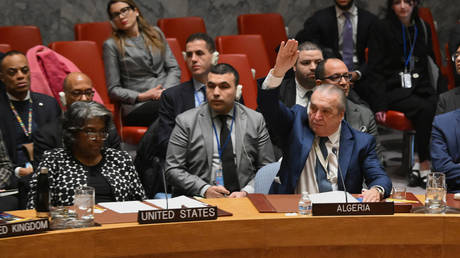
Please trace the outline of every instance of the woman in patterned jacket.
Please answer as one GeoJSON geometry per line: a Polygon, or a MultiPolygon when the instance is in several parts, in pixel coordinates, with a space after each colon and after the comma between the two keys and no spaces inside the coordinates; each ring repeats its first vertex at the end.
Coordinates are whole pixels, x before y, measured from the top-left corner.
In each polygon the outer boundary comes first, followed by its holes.
{"type": "MultiPolygon", "coordinates": [[[[69,206],[73,204],[74,189],[80,186],[91,186],[95,188],[95,203],[104,202],[138,200],[145,198],[145,194],[130,156],[126,152],[108,148],[103,148],[109,126],[112,121],[111,113],[101,104],[94,102],[78,102],[72,104],[65,114],[63,125],[63,136],[64,148],[58,148],[45,152],[43,159],[38,168],[45,167],[49,168],[50,203],[54,206],[69,206]]],[[[34,203],[37,187],[37,177],[39,168],[32,178],[27,208],[34,208],[34,203]]]]}

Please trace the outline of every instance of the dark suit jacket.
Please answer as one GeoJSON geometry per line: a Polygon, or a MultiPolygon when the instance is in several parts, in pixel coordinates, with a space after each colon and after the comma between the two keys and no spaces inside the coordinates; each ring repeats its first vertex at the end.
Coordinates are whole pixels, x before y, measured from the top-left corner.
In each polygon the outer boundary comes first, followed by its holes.
{"type": "MultiPolygon", "coordinates": [[[[279,88],[271,90],[263,90],[259,89],[258,96],[258,104],[268,124],[273,128],[276,135],[282,139],[283,160],[278,175],[282,184],[273,183],[270,192],[290,194],[294,193],[297,186],[297,182],[305,165],[307,158],[312,146],[315,135],[309,127],[306,108],[296,105],[292,109],[288,109],[282,102],[278,100],[279,88]]],[[[391,181],[383,169],[377,157],[375,149],[375,139],[371,136],[353,129],[349,126],[347,122],[342,121],[339,154],[339,165],[344,177],[345,184],[348,192],[353,193],[361,193],[364,178],[368,187],[379,185],[385,189],[385,195],[388,196],[391,191],[391,181]]],[[[343,188],[339,183],[339,190],[343,188]]]]}
{"type": "Polygon", "coordinates": [[[432,164],[434,171],[442,172],[446,174],[447,192],[455,193],[460,192],[460,116],[460,110],[456,110],[439,115],[434,118],[432,130],[431,152],[432,164]]]}
{"type": "Polygon", "coordinates": [[[449,112],[460,108],[460,88],[458,87],[443,93],[439,95],[437,107],[436,112],[437,115],[449,112]]]}
{"type": "MultiPolygon", "coordinates": [[[[299,44],[306,41],[310,41],[320,45],[321,47],[326,48],[332,51],[335,57],[342,59],[339,50],[338,28],[335,5],[316,12],[309,18],[305,21],[303,29],[297,33],[296,38],[299,42],[299,44]]],[[[368,46],[369,35],[373,24],[377,19],[375,15],[363,9],[358,7],[358,18],[356,50],[359,64],[359,70],[364,78],[367,68],[365,60],[365,50],[368,46]]]]}

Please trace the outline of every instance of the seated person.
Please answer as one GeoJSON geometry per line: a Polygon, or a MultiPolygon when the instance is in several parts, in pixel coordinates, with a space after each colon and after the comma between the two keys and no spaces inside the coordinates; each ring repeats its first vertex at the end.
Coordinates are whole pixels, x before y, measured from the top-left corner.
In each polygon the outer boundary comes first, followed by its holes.
{"type": "MultiPolygon", "coordinates": [[[[5,147],[2,135],[0,130],[0,191],[6,189],[10,187],[12,178],[14,178],[13,170],[11,161],[9,159],[8,154],[5,147]]],[[[0,212],[10,210],[14,210],[18,209],[18,201],[17,196],[5,196],[0,198],[0,212]]]]}
{"type": "MultiPolygon", "coordinates": [[[[64,100],[67,110],[71,104],[77,101],[92,101],[95,92],[94,92],[91,79],[85,74],[78,72],[72,72],[67,75],[63,84],[64,100]]],[[[49,123],[41,127],[41,128],[34,136],[34,140],[35,144],[34,149],[34,154],[35,160],[34,164],[38,164],[41,160],[43,153],[47,150],[53,149],[58,147],[62,147],[62,119],[58,119],[52,123],[49,123]]],[[[120,149],[120,144],[121,140],[114,125],[112,123],[108,133],[108,137],[104,142],[104,146],[109,148],[120,149]]]]}
{"type": "MultiPolygon", "coordinates": [[[[460,85],[457,86],[457,87],[453,89],[443,93],[439,95],[438,103],[437,104],[436,113],[437,115],[455,110],[459,108],[460,108],[460,85]]],[[[457,74],[460,75],[460,39],[457,43],[456,51],[452,54],[452,61],[453,61],[455,65],[455,69],[457,74]]],[[[460,23],[459,26],[460,28],[460,23]]]]}
{"type": "Polygon", "coordinates": [[[431,152],[432,165],[434,170],[433,171],[443,172],[446,176],[447,191],[450,193],[460,193],[460,133],[458,129],[460,126],[460,110],[457,110],[435,116],[432,129],[431,152]]]}
{"type": "MultiPolygon", "coordinates": [[[[363,195],[363,201],[378,201],[390,194],[392,185],[377,157],[375,149],[375,138],[370,135],[351,128],[347,122],[343,121],[346,105],[346,99],[344,91],[333,85],[322,85],[315,88],[308,109],[298,105],[289,110],[282,102],[279,102],[279,87],[272,88],[264,87],[258,91],[258,104],[269,126],[274,129],[274,133],[282,139],[283,159],[278,173],[279,181],[275,180],[270,189],[270,193],[294,194],[306,191],[310,193],[325,192],[333,190],[344,190],[340,177],[338,163],[343,174],[343,180],[348,192],[363,195]],[[370,189],[362,192],[363,178],[370,189]]],[[[278,63],[272,72],[278,78],[293,66],[298,58],[297,41],[289,39],[286,44],[282,42],[277,59],[282,59],[286,62],[278,63]]]]}
{"type": "Polygon", "coordinates": [[[208,102],[196,108],[187,111],[178,116],[168,146],[165,172],[168,183],[172,183],[174,195],[184,194],[191,196],[200,196],[208,198],[227,197],[243,197],[254,192],[254,177],[258,169],[274,161],[272,146],[262,115],[240,104],[235,101],[237,86],[239,82],[238,72],[231,66],[227,64],[219,64],[212,67],[207,79],[206,94],[208,102]]]}
{"type": "MultiPolygon", "coordinates": [[[[65,114],[63,122],[63,139],[64,147],[46,151],[38,168],[48,167],[50,194],[50,204],[54,206],[66,206],[73,205],[74,188],[85,185],[95,187],[95,203],[103,202],[120,201],[141,200],[145,198],[145,194],[130,156],[126,152],[104,147],[104,141],[107,137],[112,119],[111,113],[100,103],[79,101],[72,104],[65,114]]],[[[27,206],[30,210],[35,207],[35,199],[37,188],[37,179],[39,168],[32,176],[31,185],[27,206]]]]}
{"type": "Polygon", "coordinates": [[[20,194],[19,199],[20,201],[19,208],[24,209],[26,204],[29,187],[30,174],[34,171],[31,164],[33,161],[33,137],[41,127],[56,120],[61,114],[61,110],[56,100],[50,96],[30,91],[30,71],[28,62],[26,56],[22,53],[14,50],[6,53],[0,63],[0,80],[5,84],[5,90],[0,91],[0,114],[2,114],[2,121],[0,125],[8,155],[13,164],[15,175],[15,180],[20,194]]]}

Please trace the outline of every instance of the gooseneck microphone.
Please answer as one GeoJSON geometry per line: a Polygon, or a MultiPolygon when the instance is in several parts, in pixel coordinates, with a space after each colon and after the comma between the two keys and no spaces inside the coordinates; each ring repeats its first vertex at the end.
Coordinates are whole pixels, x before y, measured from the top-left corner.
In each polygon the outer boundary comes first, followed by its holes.
{"type": "Polygon", "coordinates": [[[340,166],[339,162],[339,158],[337,154],[337,148],[333,147],[332,149],[332,153],[336,156],[337,162],[338,171],[340,175],[342,184],[344,189],[345,195],[345,199],[346,203],[348,203],[347,194],[346,186],[345,185],[343,176],[340,166]]]}
{"type": "Polygon", "coordinates": [[[163,166],[160,162],[160,159],[158,157],[154,157],[154,161],[161,166],[160,167],[160,172],[162,176],[164,188],[165,195],[166,209],[170,208],[169,207],[168,202],[168,196],[166,180],[165,175],[165,171],[163,166]]]}

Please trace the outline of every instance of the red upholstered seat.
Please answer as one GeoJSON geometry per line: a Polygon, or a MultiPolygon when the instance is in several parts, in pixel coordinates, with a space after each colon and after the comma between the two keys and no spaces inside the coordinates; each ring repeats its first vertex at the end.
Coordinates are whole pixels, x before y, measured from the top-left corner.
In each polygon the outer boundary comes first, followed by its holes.
{"type": "Polygon", "coordinates": [[[167,41],[171,50],[172,51],[181,70],[181,82],[185,82],[190,80],[191,78],[191,74],[187,67],[186,63],[182,54],[182,51],[176,38],[166,38],[167,41]]]}
{"type": "Polygon", "coordinates": [[[8,44],[0,44],[0,52],[6,53],[7,52],[11,50],[11,46],[8,44]]]}
{"type": "Polygon", "coordinates": [[[157,24],[164,34],[166,38],[175,38],[177,39],[182,51],[185,51],[185,44],[186,40],[191,34],[196,33],[206,33],[206,29],[204,21],[201,17],[192,16],[188,17],[166,18],[158,19],[157,24]]]}
{"type": "Polygon", "coordinates": [[[42,45],[42,39],[39,28],[35,26],[0,26],[0,43],[5,44],[9,44],[12,50],[16,50],[20,51],[25,54],[26,54],[29,49],[37,45],[42,45]]]}
{"type": "Polygon", "coordinates": [[[283,18],[279,13],[265,13],[261,14],[247,14],[239,15],[237,19],[238,29],[239,34],[260,34],[262,37],[265,44],[271,67],[275,66],[276,57],[277,53],[276,53],[275,49],[280,45],[281,41],[287,41],[287,36],[284,23],[283,18]]]}
{"type": "Polygon", "coordinates": [[[412,123],[406,117],[403,113],[398,111],[388,110],[386,113],[386,121],[382,124],[390,128],[402,131],[409,131],[413,130],[412,123]]]}
{"type": "Polygon", "coordinates": [[[96,42],[98,51],[99,51],[102,58],[102,48],[104,41],[108,39],[112,34],[112,28],[109,22],[93,22],[91,23],[85,23],[75,24],[74,29],[75,39],[77,40],[92,41],[96,42]]]}

